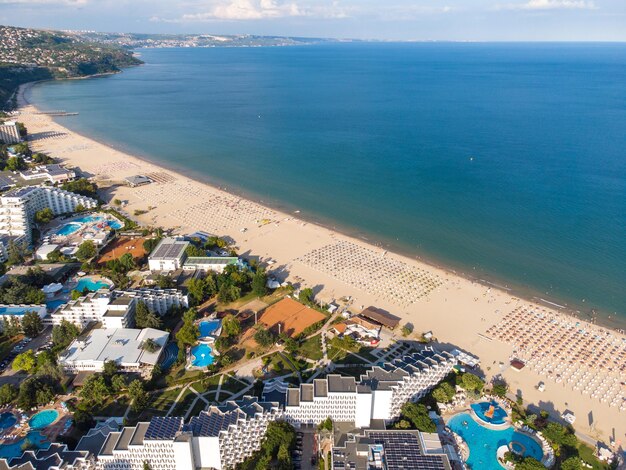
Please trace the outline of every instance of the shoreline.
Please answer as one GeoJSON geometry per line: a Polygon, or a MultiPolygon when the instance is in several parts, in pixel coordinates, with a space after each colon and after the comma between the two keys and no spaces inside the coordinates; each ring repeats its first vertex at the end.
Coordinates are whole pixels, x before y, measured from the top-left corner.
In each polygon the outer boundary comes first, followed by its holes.
{"type": "MultiPolygon", "coordinates": [[[[194,175],[190,170],[162,162],[145,154],[139,154],[119,143],[93,137],[78,131],[70,130],[57,121],[54,116],[49,116],[53,121],[74,134],[129,155],[148,164],[160,167],[196,182],[247,200],[284,214],[294,216],[308,223],[314,224],[322,228],[362,242],[446,272],[451,275],[459,276],[469,281],[479,283],[487,287],[495,288],[511,295],[552,308],[558,308],[560,312],[574,317],[578,319],[621,332],[626,329],[626,318],[622,318],[617,312],[611,312],[589,307],[587,311],[583,310],[586,306],[576,304],[569,300],[550,295],[536,288],[507,280],[480,269],[473,274],[469,271],[470,267],[465,267],[444,262],[426,254],[411,250],[384,237],[371,237],[369,233],[353,227],[343,226],[328,218],[312,214],[302,214],[298,208],[279,201],[261,199],[260,195],[248,192],[244,188],[234,187],[218,178],[194,175]]],[[[28,94],[35,85],[51,80],[45,80],[21,85],[18,91],[18,101],[39,109],[29,98],[28,94]]],[[[106,77],[121,72],[111,72],[83,77],[71,78],[78,80],[106,77]]]]}
{"type": "MultiPolygon", "coordinates": [[[[614,435],[621,441],[626,435],[625,415],[557,382],[551,382],[546,392],[537,392],[535,384],[549,379],[543,374],[526,368],[524,373],[511,372],[508,362],[521,353],[516,343],[501,341],[487,333],[520,309],[548,317],[564,324],[576,323],[577,327],[626,343],[626,335],[588,322],[545,303],[539,304],[540,297],[530,300],[520,297],[505,287],[486,280],[468,278],[451,269],[430,264],[420,259],[389,252],[385,248],[319,224],[301,219],[300,215],[275,209],[171,170],[160,164],[124,152],[68,129],[47,115],[36,115],[37,107],[24,102],[24,92],[33,85],[21,87],[19,97],[20,120],[28,126],[31,146],[78,168],[95,179],[109,200],[117,198],[127,202],[124,208],[127,212],[152,207],[147,213],[136,218],[144,225],[171,228],[177,233],[189,233],[199,230],[233,238],[242,256],[275,261],[267,270],[281,280],[290,280],[300,286],[312,287],[317,298],[326,302],[345,297],[354,298],[352,312],[357,314],[361,306],[373,305],[387,310],[415,327],[415,333],[431,331],[440,339],[442,349],[457,347],[479,357],[487,379],[497,375],[505,376],[513,391],[520,389],[530,404],[549,401],[558,413],[570,408],[581,418],[576,425],[578,431],[607,436],[614,435]],[[134,174],[154,174],[158,181],[136,188],[120,185],[124,177],[134,174]],[[586,429],[584,422],[591,412],[601,429],[586,429]]],[[[595,371],[601,378],[604,371],[595,371]]]]}

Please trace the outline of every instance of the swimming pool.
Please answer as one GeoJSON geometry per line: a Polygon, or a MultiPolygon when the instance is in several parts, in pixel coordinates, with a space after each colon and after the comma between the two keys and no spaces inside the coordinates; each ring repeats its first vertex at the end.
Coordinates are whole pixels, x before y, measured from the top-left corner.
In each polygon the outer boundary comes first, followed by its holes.
{"type": "Polygon", "coordinates": [[[498,448],[504,445],[511,445],[525,457],[532,457],[540,461],[543,456],[543,452],[539,444],[533,439],[525,434],[519,433],[512,427],[501,430],[490,429],[480,424],[467,412],[453,416],[448,422],[448,427],[464,439],[468,446],[470,451],[467,463],[472,470],[497,469],[501,468],[496,456],[498,448]]]}
{"type": "Polygon", "coordinates": [[[9,460],[21,456],[23,452],[22,447],[27,441],[30,443],[31,447],[38,449],[46,449],[51,445],[39,431],[30,431],[25,438],[10,444],[4,444],[0,445],[0,457],[9,460]]]}
{"type": "Polygon", "coordinates": [[[3,430],[7,429],[11,427],[16,424],[17,420],[16,416],[13,413],[9,412],[4,412],[0,414],[0,428],[3,430]]]}
{"type": "Polygon", "coordinates": [[[221,320],[207,320],[199,322],[199,327],[200,337],[205,338],[211,335],[221,327],[221,320]]]}
{"type": "Polygon", "coordinates": [[[100,289],[110,289],[110,284],[104,281],[95,281],[89,277],[84,277],[79,280],[77,285],[75,289],[82,293],[86,289],[90,291],[90,292],[94,292],[100,289]]]}
{"type": "Polygon", "coordinates": [[[59,415],[58,411],[51,409],[37,413],[31,417],[29,421],[29,425],[31,429],[41,429],[46,427],[55,422],[59,415]]]}
{"type": "Polygon", "coordinates": [[[64,236],[68,236],[74,233],[84,225],[106,221],[107,226],[113,229],[121,229],[124,225],[116,219],[107,219],[103,216],[93,215],[88,215],[77,218],[61,226],[55,233],[57,235],[64,236]]]}
{"type": "Polygon", "coordinates": [[[205,367],[210,365],[214,363],[214,358],[211,347],[205,344],[199,344],[191,349],[192,358],[191,365],[198,367],[205,367]]]}
{"type": "Polygon", "coordinates": [[[0,316],[7,315],[15,315],[19,316],[24,315],[29,312],[33,311],[38,312],[40,307],[37,304],[32,306],[4,306],[0,307],[0,316]]]}
{"type": "Polygon", "coordinates": [[[471,405],[472,410],[475,412],[479,419],[487,423],[498,426],[506,423],[507,414],[505,410],[495,401],[489,402],[483,402],[471,405]],[[491,416],[486,415],[490,412],[491,407],[493,407],[492,414],[491,416]]]}
{"type": "Polygon", "coordinates": [[[162,370],[167,370],[173,365],[177,358],[179,349],[176,343],[172,342],[165,347],[162,358],[161,362],[161,366],[162,370]]]}

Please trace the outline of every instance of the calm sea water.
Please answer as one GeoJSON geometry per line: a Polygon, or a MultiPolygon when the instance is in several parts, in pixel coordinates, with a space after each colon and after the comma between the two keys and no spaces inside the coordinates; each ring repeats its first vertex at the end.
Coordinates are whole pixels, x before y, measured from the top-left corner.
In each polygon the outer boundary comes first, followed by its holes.
{"type": "Polygon", "coordinates": [[[345,44],[288,48],[140,50],[145,65],[114,76],[90,80],[47,83],[33,89],[32,100],[43,108],[78,111],[81,116],[62,120],[68,127],[190,174],[302,212],[302,214],[474,274],[528,290],[588,312],[593,308],[626,318],[626,44],[345,44]]]}

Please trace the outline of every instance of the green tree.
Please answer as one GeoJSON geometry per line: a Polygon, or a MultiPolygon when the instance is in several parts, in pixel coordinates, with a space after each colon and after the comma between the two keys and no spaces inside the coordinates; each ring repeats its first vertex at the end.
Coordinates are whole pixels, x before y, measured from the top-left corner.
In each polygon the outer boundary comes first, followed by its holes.
{"type": "Polygon", "coordinates": [[[153,238],[147,239],[143,242],[143,246],[144,250],[148,253],[150,253],[154,250],[161,240],[161,239],[162,238],[158,237],[157,238],[153,238]]]}
{"type": "Polygon", "coordinates": [[[196,312],[194,309],[188,309],[183,315],[183,324],[176,334],[176,338],[179,345],[180,349],[184,349],[186,345],[190,346],[196,344],[200,334],[197,325],[195,324],[196,312]]]}
{"type": "Polygon", "coordinates": [[[218,291],[218,301],[222,303],[229,303],[234,301],[238,299],[241,295],[241,289],[234,285],[230,285],[224,282],[220,287],[218,291]]]}
{"type": "Polygon", "coordinates": [[[202,304],[209,296],[207,289],[207,285],[204,279],[198,278],[194,278],[189,281],[187,288],[189,294],[193,300],[196,305],[202,304]]]}
{"type": "Polygon", "coordinates": [[[118,373],[119,369],[119,367],[115,360],[108,360],[104,362],[103,367],[103,371],[102,373],[105,378],[109,378],[110,379],[118,373]]]}
{"type": "Polygon", "coordinates": [[[125,272],[127,272],[131,270],[136,268],[136,263],[131,253],[125,253],[119,258],[119,262],[125,272]]]}
{"type": "Polygon", "coordinates": [[[515,470],[545,470],[545,466],[537,460],[531,457],[524,457],[522,461],[515,464],[515,470]]]}
{"type": "Polygon", "coordinates": [[[130,384],[128,388],[129,397],[132,399],[131,407],[132,412],[138,412],[143,410],[147,406],[149,399],[148,395],[144,388],[143,382],[138,379],[134,379],[130,384]]]}
{"type": "Polygon", "coordinates": [[[185,250],[186,255],[189,257],[205,257],[206,255],[206,251],[201,248],[200,248],[193,244],[190,244],[185,250]]]}
{"type": "Polygon", "coordinates": [[[464,389],[470,391],[474,391],[480,393],[484,386],[484,381],[477,376],[473,374],[469,373],[465,373],[459,378],[458,385],[464,389]]]}
{"type": "Polygon", "coordinates": [[[38,373],[45,373],[45,375],[58,375],[53,370],[57,365],[56,355],[51,351],[45,350],[40,352],[36,356],[36,368],[38,373]]]}
{"type": "Polygon", "coordinates": [[[11,171],[18,171],[26,169],[26,165],[24,160],[22,157],[18,156],[16,157],[11,157],[7,160],[6,164],[6,168],[11,171]]]}
{"type": "Polygon", "coordinates": [[[37,312],[33,311],[30,311],[23,315],[22,320],[22,328],[25,335],[31,338],[38,336],[43,330],[43,324],[42,320],[37,312]]]}
{"type": "Polygon", "coordinates": [[[11,266],[16,265],[24,263],[25,259],[28,254],[28,249],[25,243],[17,243],[12,240],[10,240],[7,247],[7,265],[11,266]]]}
{"type": "Polygon", "coordinates": [[[432,391],[432,395],[435,400],[440,403],[447,403],[451,401],[455,395],[455,390],[450,384],[446,382],[442,382],[432,391]]]}
{"type": "Polygon", "coordinates": [[[299,301],[307,305],[309,305],[313,303],[313,290],[310,288],[303,288],[298,295],[299,301]]]}
{"type": "Polygon", "coordinates": [[[122,203],[122,201],[121,200],[116,198],[116,199],[113,200],[113,204],[118,205],[116,206],[120,206],[122,203]]]}
{"type": "Polygon", "coordinates": [[[91,182],[85,178],[80,178],[75,180],[64,183],[61,188],[68,191],[90,197],[95,197],[97,192],[97,188],[96,184],[91,182]]]}
{"type": "Polygon", "coordinates": [[[94,374],[86,379],[80,391],[80,396],[90,405],[100,406],[103,404],[110,392],[107,386],[104,376],[100,374],[94,374]]]}
{"type": "Polygon", "coordinates": [[[492,394],[499,397],[504,398],[506,395],[508,391],[508,385],[504,382],[498,382],[493,384],[492,390],[492,394]]]}
{"type": "Polygon", "coordinates": [[[273,333],[261,325],[260,324],[253,337],[256,342],[262,347],[268,347],[272,345],[276,340],[276,339],[273,333]]]}
{"type": "Polygon", "coordinates": [[[67,320],[63,319],[59,325],[55,325],[52,330],[52,339],[54,346],[58,349],[62,349],[69,345],[71,342],[79,336],[80,332],[79,328],[75,325],[67,320]]]}
{"type": "Polygon", "coordinates": [[[412,324],[411,323],[407,323],[402,327],[401,332],[404,337],[405,337],[409,336],[413,331],[414,328],[412,324]]]}
{"type": "Polygon", "coordinates": [[[431,433],[436,432],[436,425],[430,418],[428,415],[428,411],[425,405],[421,404],[416,404],[411,402],[407,402],[402,406],[401,413],[402,417],[410,421],[415,428],[423,432],[431,433]]]}
{"type": "Polygon", "coordinates": [[[152,339],[148,338],[142,342],[141,347],[144,350],[150,353],[153,353],[157,351],[160,347],[158,343],[152,339]]]}
{"type": "Polygon", "coordinates": [[[227,314],[222,320],[222,335],[229,337],[236,337],[241,333],[242,329],[240,321],[232,314],[227,314]]]}
{"type": "Polygon", "coordinates": [[[268,277],[264,269],[258,268],[254,274],[252,279],[251,288],[252,286],[252,291],[256,296],[261,297],[266,295],[268,291],[267,286],[267,281],[268,277]]]}
{"type": "Polygon", "coordinates": [[[30,372],[34,371],[36,363],[36,358],[34,352],[31,350],[26,351],[26,352],[18,354],[13,361],[12,365],[12,369],[16,371],[23,371],[30,372]]]}
{"type": "Polygon", "coordinates": [[[2,320],[2,329],[4,333],[7,337],[14,337],[22,333],[21,323],[18,317],[12,315],[7,321],[6,319],[2,320]]]}
{"type": "Polygon", "coordinates": [[[577,456],[572,456],[561,463],[560,469],[563,470],[583,470],[583,466],[579,457],[577,456]]]}
{"type": "Polygon", "coordinates": [[[89,240],[85,240],[79,247],[75,254],[76,258],[81,261],[85,261],[92,258],[97,254],[97,250],[95,245],[93,241],[89,240]]]}
{"type": "Polygon", "coordinates": [[[146,304],[142,301],[138,301],[135,310],[135,326],[138,328],[153,328],[157,329],[161,327],[161,319],[156,313],[150,312],[146,304]]]}
{"type": "Polygon", "coordinates": [[[36,212],[34,218],[35,222],[39,224],[46,224],[50,222],[54,217],[54,215],[53,211],[49,208],[45,208],[41,210],[36,212]]]}
{"type": "Polygon", "coordinates": [[[0,405],[3,406],[7,405],[13,402],[17,398],[18,394],[18,389],[12,384],[8,383],[0,386],[0,405]]]}
{"type": "Polygon", "coordinates": [[[118,393],[123,390],[127,387],[127,382],[125,377],[121,374],[116,374],[112,376],[111,381],[111,386],[114,392],[118,392],[118,393]]]}

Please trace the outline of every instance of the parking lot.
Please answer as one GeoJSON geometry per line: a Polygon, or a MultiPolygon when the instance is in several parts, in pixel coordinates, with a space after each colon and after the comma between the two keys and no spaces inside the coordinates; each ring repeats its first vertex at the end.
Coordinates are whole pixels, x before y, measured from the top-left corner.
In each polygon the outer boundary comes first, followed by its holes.
{"type": "Polygon", "coordinates": [[[11,367],[12,362],[18,354],[31,350],[39,351],[51,348],[51,327],[47,327],[40,335],[33,339],[25,338],[16,344],[11,351],[0,363],[0,385],[7,383],[11,383],[18,386],[22,379],[23,381],[23,374],[19,372],[14,371],[11,367]]]}
{"type": "Polygon", "coordinates": [[[296,447],[292,456],[295,470],[317,470],[317,454],[316,433],[316,429],[313,425],[312,427],[302,426],[302,428],[297,430],[296,447]]]}

